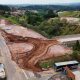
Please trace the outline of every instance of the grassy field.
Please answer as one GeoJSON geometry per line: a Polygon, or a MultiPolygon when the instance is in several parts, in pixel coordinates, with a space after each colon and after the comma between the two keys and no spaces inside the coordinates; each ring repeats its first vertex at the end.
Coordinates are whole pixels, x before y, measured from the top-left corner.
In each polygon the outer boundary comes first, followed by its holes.
{"type": "Polygon", "coordinates": [[[75,17],[80,18],[80,11],[65,11],[61,12],[58,12],[59,17],[75,17]]]}

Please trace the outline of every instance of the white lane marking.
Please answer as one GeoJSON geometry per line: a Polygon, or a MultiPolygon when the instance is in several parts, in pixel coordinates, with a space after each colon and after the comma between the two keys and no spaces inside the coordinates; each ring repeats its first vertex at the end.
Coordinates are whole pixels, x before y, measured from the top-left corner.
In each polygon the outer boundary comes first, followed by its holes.
{"type": "Polygon", "coordinates": [[[29,79],[24,70],[22,69],[21,69],[26,79],[29,79]]]}
{"type": "Polygon", "coordinates": [[[34,77],[34,74],[31,72],[29,72],[30,77],[34,77]]]}

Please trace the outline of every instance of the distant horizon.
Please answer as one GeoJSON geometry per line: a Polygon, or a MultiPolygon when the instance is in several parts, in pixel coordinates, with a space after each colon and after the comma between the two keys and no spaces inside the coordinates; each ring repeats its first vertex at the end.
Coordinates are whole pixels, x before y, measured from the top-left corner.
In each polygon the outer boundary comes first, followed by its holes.
{"type": "Polygon", "coordinates": [[[30,4],[26,3],[22,4],[15,3],[17,4],[1,4],[0,2],[0,5],[29,5],[27,6],[32,5],[65,5],[76,4],[80,3],[80,2],[77,2],[73,3],[62,3],[50,4],[30,4]]]}
{"type": "Polygon", "coordinates": [[[58,5],[56,4],[60,5],[71,4],[76,3],[80,3],[80,0],[0,0],[0,5],[58,5]]]}

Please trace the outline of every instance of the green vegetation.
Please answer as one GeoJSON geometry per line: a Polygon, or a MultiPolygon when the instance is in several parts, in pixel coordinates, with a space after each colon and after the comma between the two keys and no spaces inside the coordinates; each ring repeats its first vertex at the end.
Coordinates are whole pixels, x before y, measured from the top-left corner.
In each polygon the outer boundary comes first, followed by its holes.
{"type": "Polygon", "coordinates": [[[80,18],[80,11],[62,11],[64,12],[59,12],[59,17],[73,17],[80,18]]]}
{"type": "Polygon", "coordinates": [[[74,50],[79,51],[80,51],[80,42],[79,41],[75,41],[77,42],[73,45],[73,50],[76,51],[74,50]]]}
{"type": "Polygon", "coordinates": [[[74,34],[79,34],[80,32],[80,27],[79,23],[71,23],[67,22],[67,21],[66,19],[62,20],[61,21],[60,17],[73,17],[80,18],[80,11],[63,11],[61,12],[53,11],[53,9],[37,10],[37,12],[34,11],[36,10],[25,11],[24,14],[20,14],[14,15],[16,14],[12,15],[10,10],[9,7],[2,6],[2,9],[4,10],[0,10],[0,18],[4,18],[10,21],[14,24],[22,25],[22,26],[30,28],[38,32],[44,36],[48,38],[51,38],[55,36],[65,35],[74,34]]]}
{"type": "Polygon", "coordinates": [[[77,42],[73,45],[73,55],[72,53],[73,58],[79,60],[80,62],[80,59],[77,58],[80,56],[80,42],[79,41],[75,41],[77,42]]]}
{"type": "Polygon", "coordinates": [[[50,9],[58,11],[73,11],[78,10],[79,12],[80,8],[80,4],[74,4],[72,5],[73,4],[69,5],[64,4],[66,5],[32,5],[20,7],[19,9],[21,9],[28,10],[26,9],[33,10],[45,10],[50,9]]]}
{"type": "Polygon", "coordinates": [[[8,16],[10,17],[6,17],[4,18],[8,20],[12,23],[15,24],[19,24],[19,22],[18,17],[12,16],[8,16]]]}
{"type": "MultiPolygon", "coordinates": [[[[39,8],[37,7],[41,8],[35,12],[33,10],[27,11],[23,14],[12,15],[9,7],[7,6],[0,6],[0,18],[4,18],[10,21],[14,24],[22,25],[23,26],[34,30],[38,32],[44,36],[48,38],[51,38],[55,36],[66,35],[76,34],[80,34],[80,24],[78,23],[70,23],[66,21],[68,20],[64,19],[62,20],[59,18],[64,17],[71,17],[80,19],[80,11],[64,11],[63,12],[64,8],[62,5],[60,12],[55,11],[52,9],[46,9],[46,5],[44,10],[43,8],[42,10],[42,6],[40,7],[41,6],[36,7],[35,5],[35,8],[39,8]]],[[[40,66],[43,68],[46,68],[53,67],[54,62],[61,61],[71,60],[72,58],[75,59],[79,60],[80,62],[80,43],[78,40],[73,46],[73,54],[71,55],[65,55],[61,57],[60,57],[57,59],[47,60],[46,62],[44,61],[40,62],[40,66]]],[[[51,5],[50,7],[52,8],[51,5]]],[[[67,9],[69,9],[68,7],[67,9]]]]}
{"type": "Polygon", "coordinates": [[[52,16],[53,11],[52,13],[51,9],[49,12],[49,10],[45,12],[43,13],[45,14],[39,13],[27,12],[23,15],[18,15],[17,17],[12,15],[9,14],[11,13],[4,14],[4,17],[10,21],[14,24],[19,24],[25,27],[27,27],[33,29],[41,34],[46,37],[51,38],[54,36],[66,35],[71,34],[76,34],[80,33],[80,25],[68,23],[66,20],[63,20],[61,21],[57,14],[58,13],[54,13],[52,16]],[[51,15],[49,15],[50,13],[51,15]]]}
{"type": "Polygon", "coordinates": [[[40,62],[40,66],[43,68],[48,68],[53,67],[54,61],[52,60],[48,60],[40,62]]]}
{"type": "Polygon", "coordinates": [[[69,61],[72,60],[72,55],[69,55],[68,54],[61,56],[56,58],[56,57],[49,60],[42,61],[39,63],[42,68],[53,68],[54,67],[54,63],[57,62],[69,61]]]}
{"type": "Polygon", "coordinates": [[[56,58],[50,59],[52,60],[47,60],[40,62],[40,66],[43,68],[52,68],[53,67],[55,62],[61,62],[65,61],[76,60],[80,61],[80,42],[78,41],[75,42],[77,43],[74,43],[72,47],[73,47],[73,53],[70,55],[67,54],[56,58]],[[57,58],[58,58],[58,59],[57,60],[57,58]]]}
{"type": "Polygon", "coordinates": [[[0,5],[0,12],[3,11],[10,11],[10,7],[4,5],[0,5]]]}
{"type": "Polygon", "coordinates": [[[75,17],[80,18],[80,11],[68,11],[58,12],[51,10],[53,9],[48,9],[46,10],[39,10],[36,12],[33,10],[27,11],[23,14],[12,15],[10,11],[1,10],[0,13],[0,18],[4,18],[10,21],[14,24],[23,25],[21,26],[27,27],[34,30],[38,32],[44,36],[48,38],[51,38],[55,36],[65,35],[74,34],[79,34],[80,32],[80,27],[79,23],[71,23],[67,22],[67,21],[66,19],[62,20],[61,21],[60,17],[75,17]]]}

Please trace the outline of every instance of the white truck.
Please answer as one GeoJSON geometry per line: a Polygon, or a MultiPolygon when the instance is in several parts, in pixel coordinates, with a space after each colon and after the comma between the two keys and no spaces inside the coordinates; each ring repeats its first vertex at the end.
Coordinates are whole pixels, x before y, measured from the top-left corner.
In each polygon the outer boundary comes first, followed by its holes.
{"type": "Polygon", "coordinates": [[[6,74],[4,64],[0,63],[0,80],[6,80],[6,74]]]}

